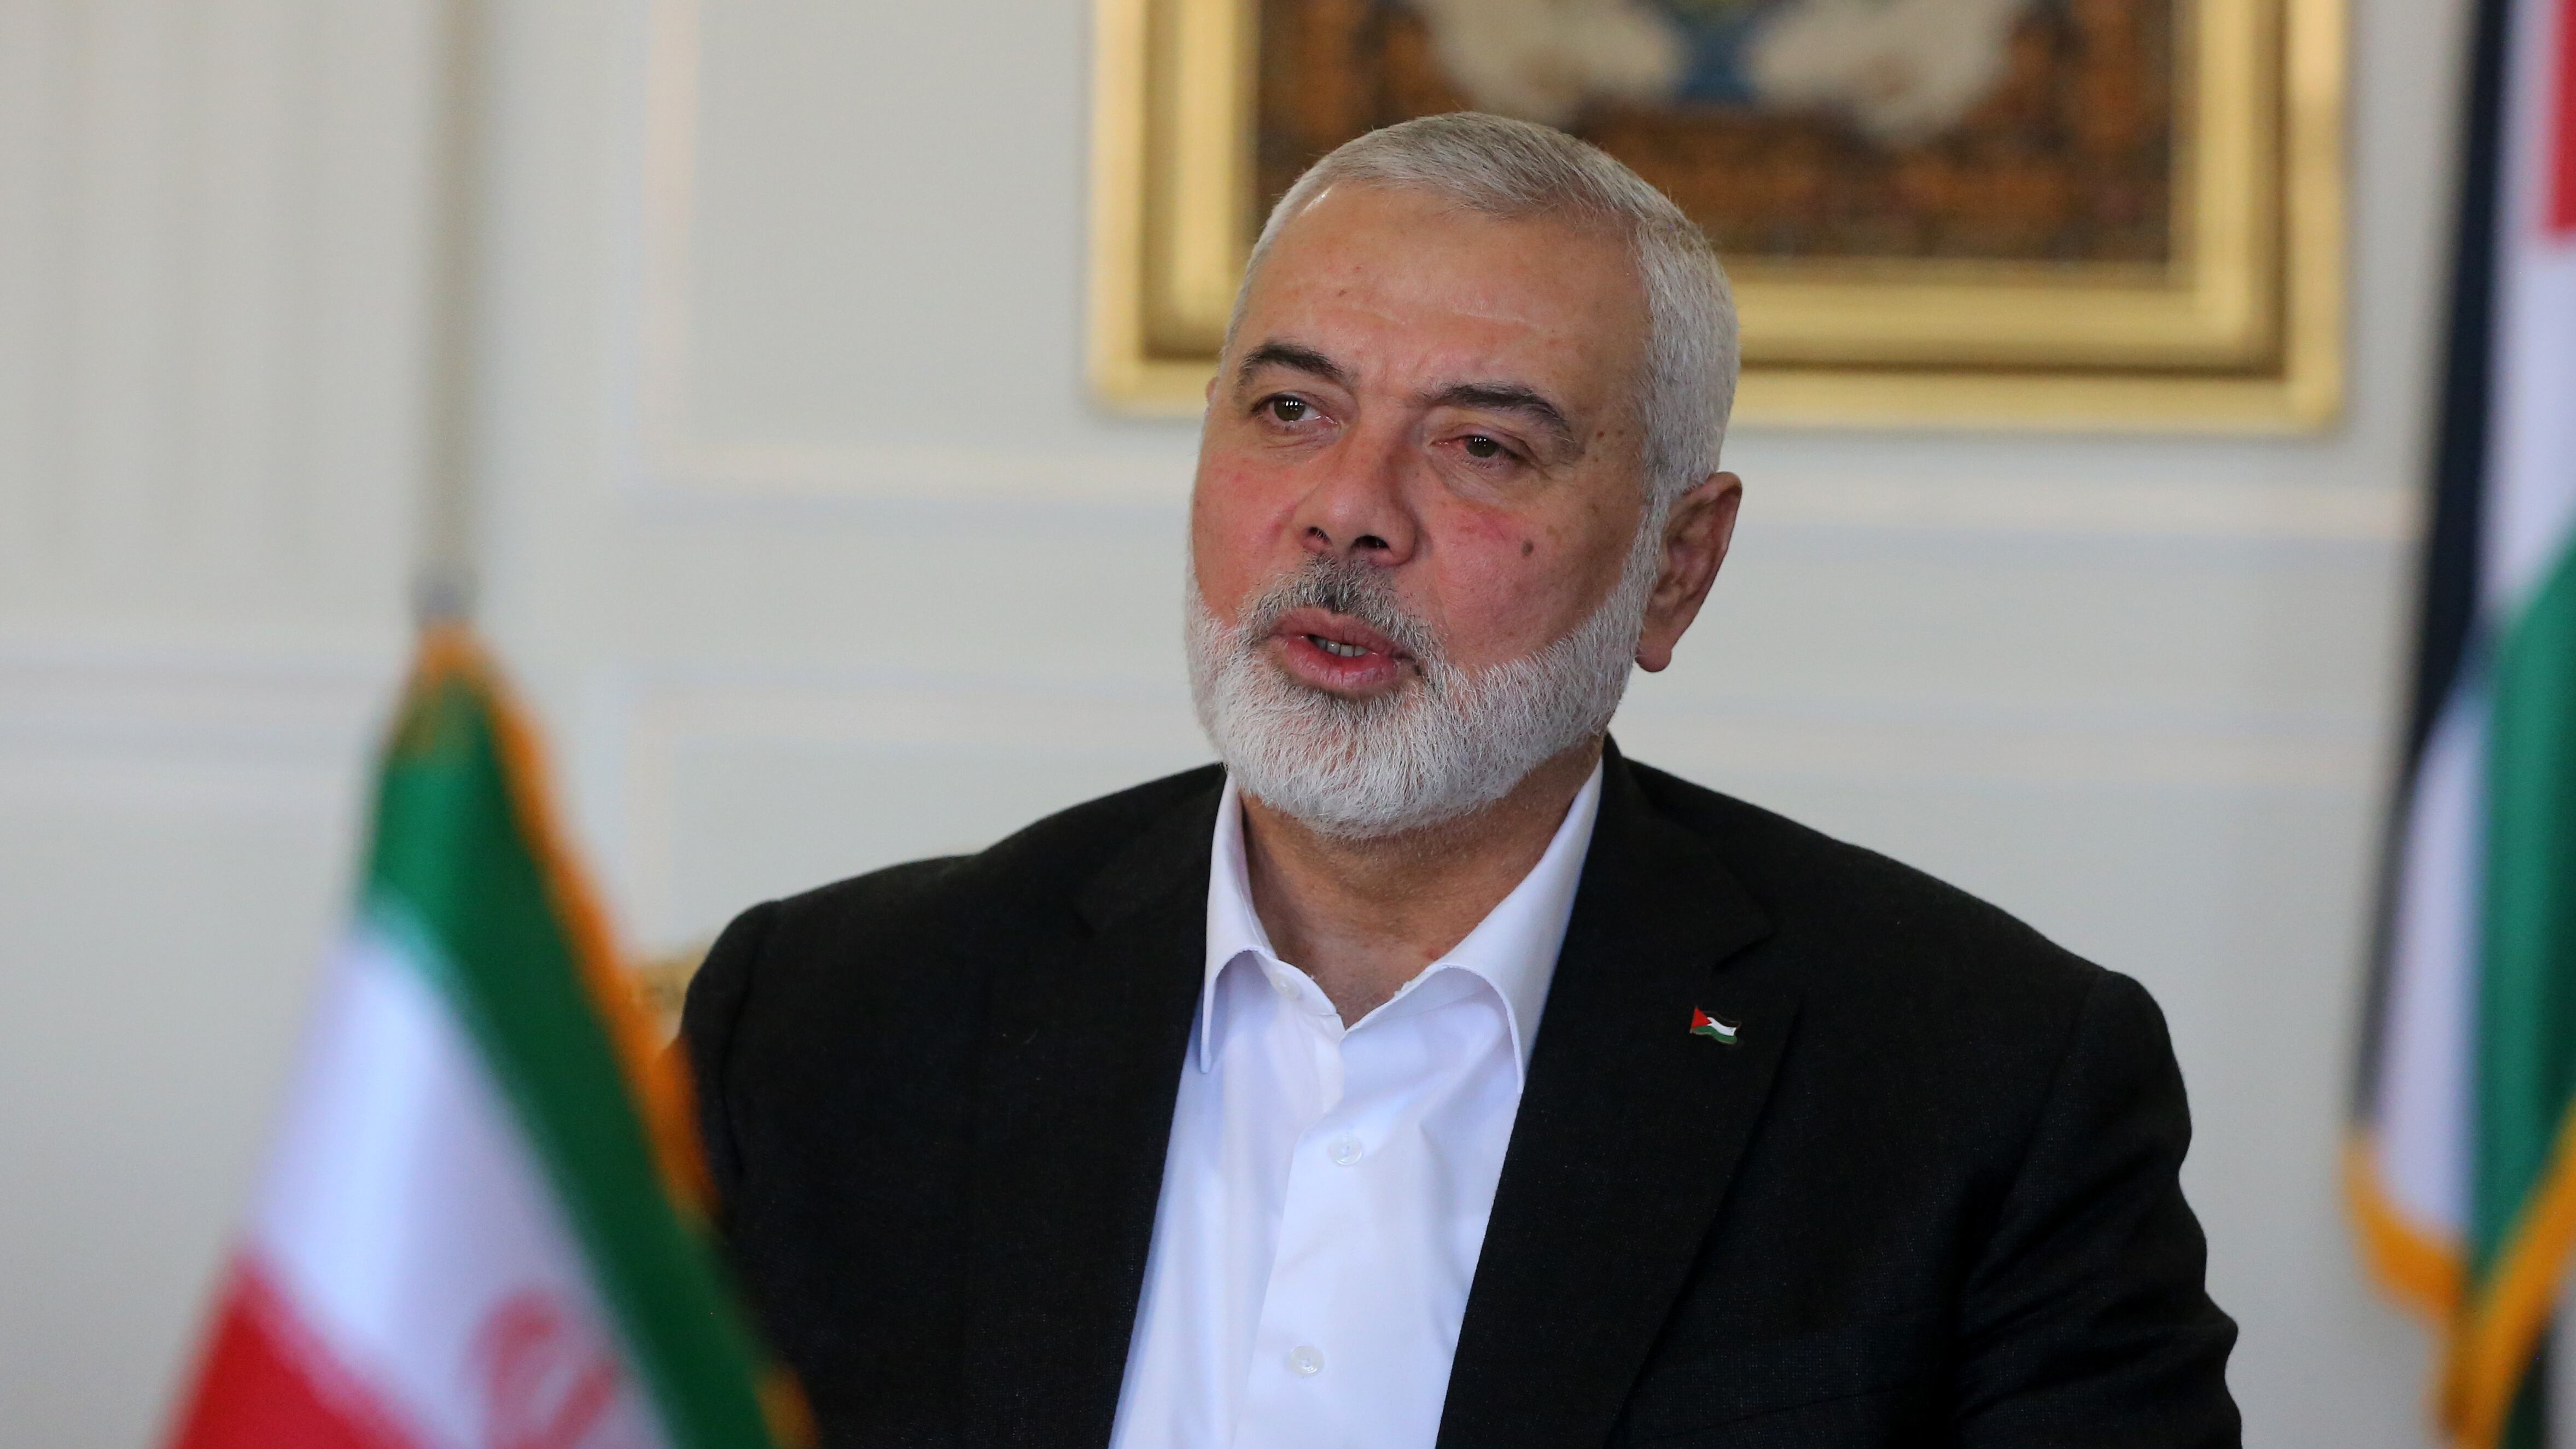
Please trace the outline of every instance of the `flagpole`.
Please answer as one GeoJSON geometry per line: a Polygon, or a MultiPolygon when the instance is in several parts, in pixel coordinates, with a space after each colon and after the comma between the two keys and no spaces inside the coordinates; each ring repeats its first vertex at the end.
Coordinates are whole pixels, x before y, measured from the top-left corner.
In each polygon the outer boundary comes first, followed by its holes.
{"type": "Polygon", "coordinates": [[[480,259],[483,221],[486,16],[482,0],[442,0],[436,14],[435,114],[431,165],[423,461],[413,593],[415,617],[422,628],[469,621],[476,610],[478,540],[476,344],[480,333],[480,259]]]}

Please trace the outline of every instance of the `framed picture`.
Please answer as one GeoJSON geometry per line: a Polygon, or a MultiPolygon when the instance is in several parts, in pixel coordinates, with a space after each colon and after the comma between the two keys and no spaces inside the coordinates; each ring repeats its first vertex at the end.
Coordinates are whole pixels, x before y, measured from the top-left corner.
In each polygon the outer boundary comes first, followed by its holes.
{"type": "Polygon", "coordinates": [[[1413,116],[1471,107],[1557,125],[1598,144],[1670,194],[1711,236],[1735,281],[1745,365],[1737,416],[1770,423],[2283,429],[2320,426],[2335,413],[2341,388],[2343,0],[1097,0],[1090,373],[1100,400],[1123,411],[1195,412],[1259,221],[1302,168],[1346,139],[1413,116]]]}

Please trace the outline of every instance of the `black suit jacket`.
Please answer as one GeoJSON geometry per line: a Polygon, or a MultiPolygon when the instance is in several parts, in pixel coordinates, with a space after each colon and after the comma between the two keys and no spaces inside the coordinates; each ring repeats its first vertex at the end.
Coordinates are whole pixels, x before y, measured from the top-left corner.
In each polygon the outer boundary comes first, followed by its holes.
{"type": "MultiPolygon", "coordinates": [[[[2184,1093],[2158,1010],[2137,983],[2079,960],[1998,911],[1894,862],[1622,758],[1612,749],[1593,840],[1538,1035],[1458,1341],[1438,1443],[1446,1449],[1564,1446],[2232,1446],[2240,1433],[2223,1375],[2235,1328],[2203,1292],[2204,1238],[2176,1183],[2189,1132],[2184,1093]],[[1740,1025],[1732,1047],[1688,1031],[1697,1009],[1740,1025]]],[[[728,1246],[774,1346],[798,1373],[830,1445],[1098,1446],[1109,1437],[1147,1256],[1172,1110],[1201,979],[1206,886],[1221,774],[1211,766],[1076,807],[973,856],[903,865],[750,910],[725,931],[689,992],[684,1025],[728,1246]]]]}

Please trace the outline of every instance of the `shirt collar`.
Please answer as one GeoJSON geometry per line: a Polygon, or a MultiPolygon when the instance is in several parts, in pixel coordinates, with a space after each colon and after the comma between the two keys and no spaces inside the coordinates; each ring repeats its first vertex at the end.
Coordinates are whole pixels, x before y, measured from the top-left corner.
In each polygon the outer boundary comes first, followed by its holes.
{"type": "MultiPolygon", "coordinates": [[[[1455,947],[1414,979],[1454,966],[1490,983],[1504,1004],[1514,1035],[1519,1070],[1525,1075],[1598,814],[1604,768],[1597,762],[1538,862],[1516,887],[1455,947]]],[[[1230,776],[1224,786],[1215,826],[1208,897],[1205,964],[1200,1006],[1197,1064],[1202,1072],[1211,1068],[1216,1050],[1214,1014],[1221,972],[1246,950],[1275,963],[1279,958],[1251,901],[1240,793],[1230,776]]]]}

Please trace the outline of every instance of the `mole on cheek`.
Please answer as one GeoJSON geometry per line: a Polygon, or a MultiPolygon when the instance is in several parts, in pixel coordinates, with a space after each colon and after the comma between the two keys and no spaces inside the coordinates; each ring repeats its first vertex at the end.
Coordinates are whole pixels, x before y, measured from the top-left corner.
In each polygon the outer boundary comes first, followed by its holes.
{"type": "Polygon", "coordinates": [[[1529,557],[1534,551],[1535,545],[1532,540],[1524,539],[1521,544],[1520,552],[1523,557],[1529,557]]]}

